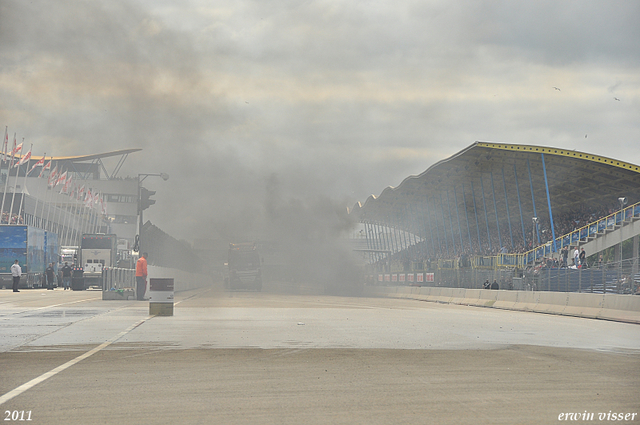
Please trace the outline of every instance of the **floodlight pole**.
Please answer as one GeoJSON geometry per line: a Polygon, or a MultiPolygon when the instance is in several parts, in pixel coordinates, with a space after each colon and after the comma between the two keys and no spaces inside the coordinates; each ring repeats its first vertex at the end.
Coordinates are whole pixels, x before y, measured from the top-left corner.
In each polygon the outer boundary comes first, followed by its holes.
{"type": "Polygon", "coordinates": [[[532,217],[532,248],[534,251],[533,255],[534,261],[534,265],[535,263],[536,258],[537,260],[537,251],[534,250],[538,247],[535,244],[536,226],[538,218],[536,217],[532,217]]]}
{"type": "Polygon", "coordinates": [[[139,256],[144,252],[142,246],[142,237],[143,219],[143,215],[141,193],[141,184],[147,177],[152,176],[156,176],[160,177],[165,181],[169,180],[169,175],[166,173],[161,173],[157,174],[151,173],[140,173],[137,177],[138,182],[137,187],[137,193],[139,221],[138,235],[138,239],[137,243],[139,256]]]}
{"type": "Polygon", "coordinates": [[[619,197],[618,200],[620,204],[621,221],[620,222],[620,250],[619,248],[620,254],[620,279],[622,278],[623,262],[623,233],[622,229],[624,218],[624,212],[623,210],[624,206],[627,202],[627,198],[625,197],[619,197]]]}

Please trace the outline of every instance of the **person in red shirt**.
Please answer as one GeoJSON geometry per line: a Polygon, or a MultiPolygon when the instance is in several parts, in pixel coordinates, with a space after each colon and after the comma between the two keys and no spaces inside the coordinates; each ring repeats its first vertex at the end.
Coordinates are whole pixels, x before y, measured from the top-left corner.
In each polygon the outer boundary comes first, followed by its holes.
{"type": "Polygon", "coordinates": [[[137,260],[136,267],[136,292],[137,300],[144,300],[145,290],[146,292],[147,267],[147,259],[148,253],[144,252],[141,257],[137,260]]]}

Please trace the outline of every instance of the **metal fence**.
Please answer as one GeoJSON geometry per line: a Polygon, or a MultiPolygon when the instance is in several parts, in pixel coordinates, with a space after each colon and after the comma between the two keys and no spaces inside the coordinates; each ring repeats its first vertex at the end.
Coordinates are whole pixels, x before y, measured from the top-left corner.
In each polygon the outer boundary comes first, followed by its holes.
{"type": "Polygon", "coordinates": [[[546,291],[602,293],[631,294],[636,293],[640,284],[640,273],[638,273],[638,259],[631,259],[620,262],[611,263],[601,267],[576,269],[568,268],[544,268],[525,272],[523,278],[526,289],[546,291]]]}
{"type": "Polygon", "coordinates": [[[500,289],[522,289],[516,288],[517,284],[513,281],[514,274],[512,270],[498,269],[465,268],[467,269],[447,270],[437,270],[434,274],[434,282],[429,284],[429,286],[434,286],[473,289],[482,289],[485,282],[493,283],[494,281],[498,284],[500,289]]]}
{"type": "Polygon", "coordinates": [[[513,269],[493,269],[487,265],[485,269],[477,267],[453,268],[440,268],[428,271],[415,271],[377,272],[373,274],[367,274],[366,281],[373,285],[404,285],[475,289],[482,289],[485,282],[496,282],[501,290],[516,290],[601,293],[632,294],[637,293],[640,283],[639,258],[626,260],[622,262],[610,263],[601,267],[585,268],[546,268],[540,267],[528,269],[523,272],[513,269]]]}
{"type": "Polygon", "coordinates": [[[128,288],[135,288],[135,269],[113,268],[103,268],[102,283],[102,291],[122,290],[128,288]]]}

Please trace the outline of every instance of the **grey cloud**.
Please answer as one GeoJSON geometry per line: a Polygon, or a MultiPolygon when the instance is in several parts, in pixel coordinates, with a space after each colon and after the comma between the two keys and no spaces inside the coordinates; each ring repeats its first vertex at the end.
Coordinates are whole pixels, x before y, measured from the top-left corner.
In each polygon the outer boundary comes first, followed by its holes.
{"type": "Polygon", "coordinates": [[[147,216],[169,233],[189,239],[208,231],[248,237],[270,227],[268,199],[272,180],[277,175],[280,202],[274,211],[320,209],[341,224],[341,218],[318,205],[319,199],[338,211],[426,169],[431,164],[479,140],[583,147],[606,155],[603,140],[615,140],[622,158],[633,151],[638,135],[637,54],[637,7],[632,3],[579,2],[342,2],[155,2],[74,2],[64,3],[7,1],[0,3],[0,77],[1,116],[34,142],[36,148],[59,154],[85,153],[130,147],[143,147],[143,153],[131,155],[121,173],[169,172],[169,182],[147,182],[157,192],[158,203],[147,216]],[[546,96],[558,77],[575,85],[546,96]],[[626,97],[613,105],[609,88],[623,80],[615,93],[626,97]],[[573,134],[581,136],[583,144],[574,146],[573,134]],[[615,75],[601,75],[614,69],[615,75]]]}

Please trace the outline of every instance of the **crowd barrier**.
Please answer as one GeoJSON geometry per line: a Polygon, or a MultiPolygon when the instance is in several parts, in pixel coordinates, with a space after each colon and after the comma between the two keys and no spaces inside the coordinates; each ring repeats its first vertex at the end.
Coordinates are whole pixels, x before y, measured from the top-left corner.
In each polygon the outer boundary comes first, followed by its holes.
{"type": "Polygon", "coordinates": [[[640,324],[640,296],[632,295],[555,292],[523,291],[473,289],[453,288],[391,286],[385,287],[370,287],[371,295],[395,298],[413,299],[434,302],[532,312],[608,320],[640,324]]]}

